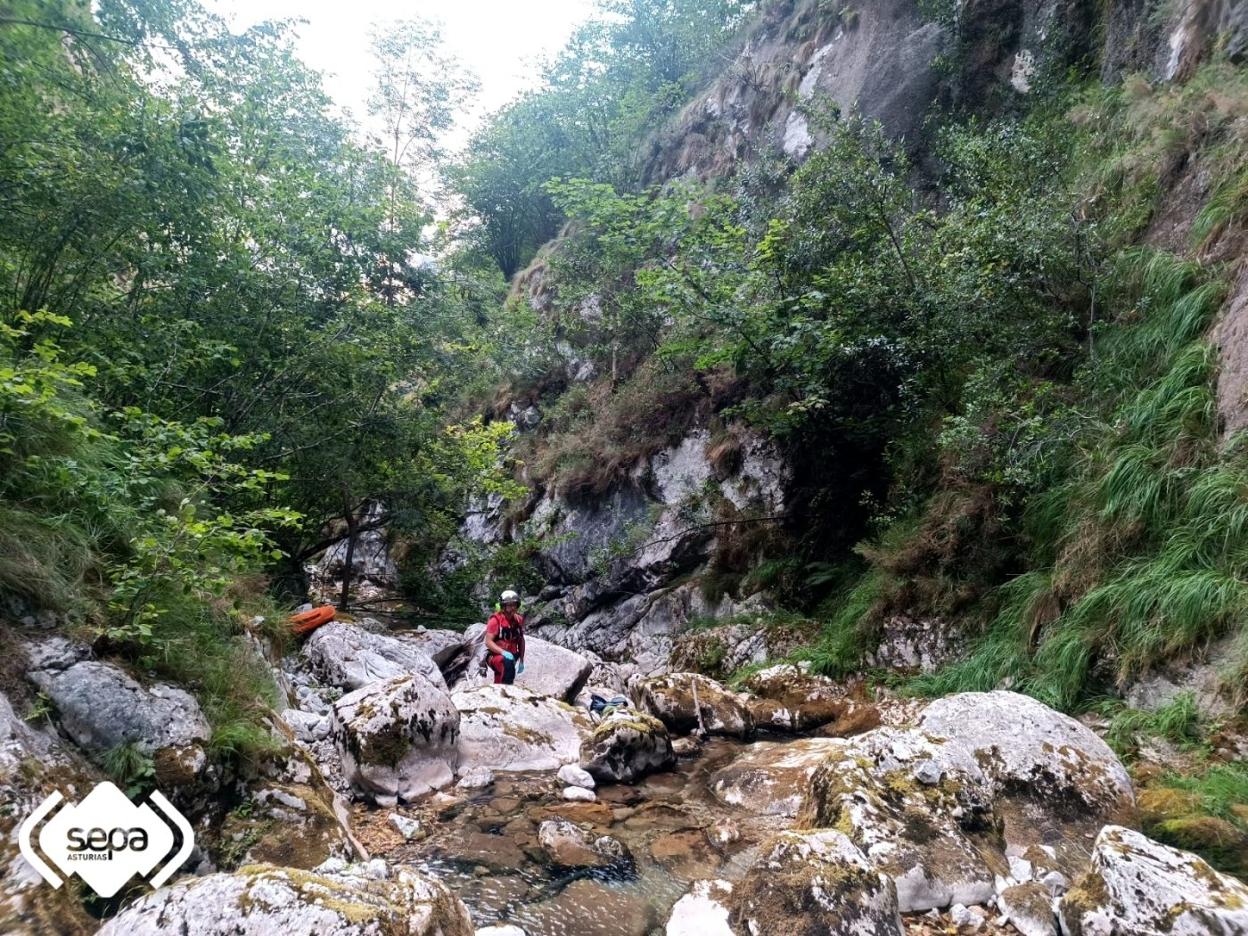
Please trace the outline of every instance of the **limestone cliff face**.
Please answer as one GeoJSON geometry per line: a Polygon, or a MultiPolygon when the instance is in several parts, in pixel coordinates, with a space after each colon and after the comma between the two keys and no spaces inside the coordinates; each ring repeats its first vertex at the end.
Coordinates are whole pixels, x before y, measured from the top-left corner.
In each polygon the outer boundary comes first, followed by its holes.
{"type": "MultiPolygon", "coordinates": [[[[829,110],[878,120],[888,133],[905,140],[922,172],[934,114],[944,107],[987,115],[1013,111],[1050,81],[1077,69],[1113,82],[1130,72],[1143,72],[1153,80],[1181,80],[1213,53],[1239,57],[1248,49],[1248,5],[1240,0],[1112,0],[1104,5],[1085,0],[870,0],[845,4],[808,0],[781,0],[765,5],[726,63],[667,124],[642,142],[636,156],[640,177],[649,184],[728,177],[764,155],[800,163],[824,143],[816,113],[829,110]]],[[[497,505],[476,505],[461,531],[461,538],[486,546],[527,535],[544,542],[538,561],[547,583],[533,621],[561,643],[647,673],[664,669],[691,621],[766,610],[769,598],[737,589],[732,598],[713,587],[713,565],[727,535],[719,520],[781,514],[791,473],[769,440],[742,433],[745,457],[727,473],[711,463],[705,422],[698,421],[680,442],[644,461],[609,490],[577,499],[535,488],[519,525],[504,524],[497,505]],[[730,509],[728,516],[706,509],[707,484],[730,509]]],[[[1216,336],[1223,347],[1222,413],[1230,428],[1248,423],[1244,386],[1248,384],[1248,329],[1241,288],[1216,336]]],[[[561,249],[557,238],[514,280],[512,296],[540,314],[553,314],[560,285],[548,259],[561,249]]],[[[730,627],[716,647],[739,665],[772,652],[750,627],[737,634],[730,627]]],[[[592,382],[600,376],[588,356],[565,341],[555,346],[564,385],[592,382]]],[[[524,399],[507,413],[521,431],[532,431],[543,415],[524,399]]],[[[595,313],[592,297],[573,313],[591,322],[595,313]]]]}

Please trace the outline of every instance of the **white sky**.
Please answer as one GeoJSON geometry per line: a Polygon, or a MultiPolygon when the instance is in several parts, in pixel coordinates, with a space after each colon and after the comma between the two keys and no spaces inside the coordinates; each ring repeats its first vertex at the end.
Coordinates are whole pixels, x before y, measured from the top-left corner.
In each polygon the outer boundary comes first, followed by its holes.
{"type": "Polygon", "coordinates": [[[593,9],[593,0],[368,0],[207,0],[207,7],[225,16],[235,28],[245,28],[263,20],[299,18],[308,21],[298,26],[299,46],[304,61],[326,74],[326,88],[338,104],[350,109],[359,121],[366,119],[366,100],[372,82],[368,35],[372,24],[419,16],[441,22],[446,47],[479,77],[481,86],[476,106],[448,141],[452,146],[462,142],[482,114],[498,108],[535,81],[535,58],[556,52],[593,9]]]}

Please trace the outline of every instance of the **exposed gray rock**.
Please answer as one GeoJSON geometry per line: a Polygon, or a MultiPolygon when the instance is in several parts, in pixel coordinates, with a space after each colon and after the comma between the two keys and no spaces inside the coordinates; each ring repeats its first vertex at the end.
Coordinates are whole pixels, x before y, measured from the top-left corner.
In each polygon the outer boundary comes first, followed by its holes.
{"type": "Polygon", "coordinates": [[[667,729],[661,721],[651,716],[631,710],[617,710],[606,717],[595,727],[591,736],[584,741],[580,754],[582,767],[595,779],[604,783],[633,783],[652,772],[673,769],[676,759],[667,729]]]}
{"type": "Polygon", "coordinates": [[[794,818],[802,811],[814,772],[831,756],[838,756],[846,749],[838,740],[827,738],[804,738],[781,744],[767,741],[757,742],[743,749],[738,756],[710,776],[709,787],[716,797],[726,804],[760,815],[771,815],[794,818]]]}
{"type": "Polygon", "coordinates": [[[319,873],[262,865],[229,874],[220,873],[190,879],[142,896],[99,929],[100,936],[273,936],[307,933],[322,936],[389,936],[473,936],[474,929],[465,906],[440,883],[402,868],[384,880],[377,880],[361,866],[349,866],[337,873],[319,873]]]}
{"type": "Polygon", "coordinates": [[[26,667],[28,671],[59,671],[91,657],[90,647],[59,635],[48,635],[40,638],[32,638],[22,642],[22,648],[26,657],[26,667]]]}
{"type": "Polygon", "coordinates": [[[808,664],[781,664],[760,671],[747,679],[743,686],[752,696],[747,703],[757,727],[782,732],[803,732],[828,725],[840,725],[844,730],[836,733],[852,733],[876,726],[879,722],[878,716],[873,716],[867,703],[856,703],[847,698],[842,688],[830,679],[810,673],[808,664]]]}
{"type": "Polygon", "coordinates": [[[412,630],[396,631],[393,636],[412,647],[419,652],[429,657],[441,668],[446,666],[468,640],[466,633],[445,629],[428,629],[421,627],[412,630]]]}
{"type": "Polygon", "coordinates": [[[691,673],[676,673],[639,680],[630,688],[639,707],[655,716],[677,735],[697,732],[746,739],[754,734],[754,722],[744,698],[705,676],[691,673]]]}
{"type": "Polygon", "coordinates": [[[893,881],[875,869],[848,837],[835,830],[824,829],[807,832],[784,832],[765,847],[762,856],[731,891],[732,921],[739,931],[757,934],[782,933],[802,934],[833,933],[845,936],[900,936],[904,933],[893,881]]]}
{"type": "Polygon", "coordinates": [[[322,740],[330,734],[330,720],[328,715],[322,715],[295,709],[286,709],[281,714],[282,719],[292,731],[297,739],[309,744],[322,740]]]}
{"type": "Polygon", "coordinates": [[[1059,910],[1063,934],[1070,936],[1237,936],[1248,932],[1248,885],[1216,871],[1194,854],[1158,844],[1140,833],[1110,824],[1097,836],[1090,869],[1061,900],[1059,910]]]}
{"type": "Polygon", "coordinates": [[[373,683],[409,673],[417,673],[445,689],[445,681],[437,664],[413,644],[394,636],[371,631],[354,624],[331,622],[315,630],[303,645],[302,652],[315,672],[327,682],[347,690],[357,690],[373,683]]]}
{"type": "Polygon", "coordinates": [[[536,694],[516,685],[488,685],[455,690],[451,698],[461,714],[459,754],[461,772],[466,772],[478,766],[496,771],[556,770],[564,764],[578,760],[582,741],[592,730],[592,724],[586,714],[557,699],[536,694]]]}
{"type": "MultiPolygon", "coordinates": [[[[550,696],[570,703],[585,685],[593,668],[591,661],[582,654],[526,633],[524,671],[517,674],[514,684],[540,695],[550,696]]],[[[470,650],[471,658],[457,687],[493,684],[493,673],[485,667],[484,624],[475,624],[464,633],[464,643],[470,650]]]]}
{"type": "Polygon", "coordinates": [[[210,727],[194,697],[184,690],[164,683],[143,686],[113,663],[85,660],[62,669],[31,672],[28,676],[49,698],[55,707],[61,728],[82,750],[98,755],[124,744],[133,744],[151,756],[162,750],[197,748],[210,737],[210,727]]]}
{"type": "Polygon", "coordinates": [[[891,615],[882,624],[876,648],[867,655],[866,665],[877,668],[930,673],[961,654],[965,646],[964,633],[947,622],[937,618],[914,618],[904,615],[891,615]]]}
{"type": "Polygon", "coordinates": [[[460,717],[448,693],[419,674],[415,673],[368,685],[344,696],[333,706],[332,735],[342,763],[343,776],[353,788],[381,806],[394,806],[398,800],[408,801],[451,783],[456,767],[460,717]]]}

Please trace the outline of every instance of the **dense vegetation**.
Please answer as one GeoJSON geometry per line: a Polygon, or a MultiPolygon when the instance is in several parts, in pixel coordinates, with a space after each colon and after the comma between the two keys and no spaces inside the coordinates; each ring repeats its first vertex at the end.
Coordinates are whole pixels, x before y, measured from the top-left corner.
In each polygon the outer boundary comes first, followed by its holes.
{"type": "MultiPolygon", "coordinates": [[[[1066,710],[1100,710],[1124,753],[1157,735],[1188,747],[1196,764],[1211,730],[1187,699],[1146,717],[1111,699],[1132,676],[1227,637],[1225,684],[1241,708],[1248,693],[1248,463],[1240,440],[1222,437],[1213,393],[1217,359],[1206,335],[1228,287],[1221,243],[1248,218],[1246,70],[1216,60],[1184,84],[1153,86],[1140,77],[1107,89],[1076,70],[989,114],[939,113],[920,151],[816,100],[808,116],[827,144],[803,163],[761,151],[730,178],[649,186],[639,152],[710,75],[722,69],[756,5],[735,0],[608,0],[543,72],[543,83],[492,117],[454,158],[438,144],[473,82],[444,56],[428,23],[402,23],[378,33],[372,138],[339,117],[279,23],[234,35],[194,4],[106,0],[95,6],[16,0],[0,17],[0,591],[10,613],[53,612],[107,653],[193,686],[204,700],[224,756],[263,747],[268,678],[244,651],[243,630],[257,613],[272,622],[302,589],[303,563],[347,530],[381,522],[406,543],[409,599],[444,614],[467,611],[472,575],[536,587],[526,542],[510,543],[439,588],[426,573],[470,494],[519,492],[518,480],[592,498],[697,424],[711,430],[711,459],[731,465],[746,429],[777,441],[794,472],[784,517],[747,516],[719,497],[705,509],[724,529],[702,585],[709,598],[767,590],[821,672],[858,671],[891,616],[942,619],[966,638],[962,659],[900,687],[925,694],[1011,685],[1066,710]],[[1207,179],[1189,242],[1162,248],[1144,237],[1171,188],[1195,164],[1207,179]],[[540,310],[505,282],[536,257],[551,304],[540,310]],[[542,428],[513,441],[504,413],[513,400],[542,405],[542,428]],[[592,362],[595,380],[565,380],[570,360],[592,362]]],[[[1200,790],[1178,775],[1158,781],[1172,794],[1149,828],[1243,870],[1199,835],[1247,836],[1242,767],[1213,767],[1200,790]]]]}

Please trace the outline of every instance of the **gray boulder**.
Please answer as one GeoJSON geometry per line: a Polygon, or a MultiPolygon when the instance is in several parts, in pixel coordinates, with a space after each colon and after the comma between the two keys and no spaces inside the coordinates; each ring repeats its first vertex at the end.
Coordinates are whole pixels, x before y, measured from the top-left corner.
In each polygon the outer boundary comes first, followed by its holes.
{"type": "Polygon", "coordinates": [[[1216,871],[1196,855],[1160,844],[1139,833],[1119,826],[1107,825],[1096,838],[1089,871],[1064,895],[1058,908],[1063,932],[1067,936],[1238,936],[1248,932],[1248,885],[1216,871]]]}
{"type": "Polygon", "coordinates": [[[474,929],[465,907],[443,884],[403,869],[380,880],[359,866],[349,866],[336,873],[318,873],[258,864],[232,874],[220,873],[189,879],[144,895],[103,925],[98,936],[290,936],[303,933],[324,936],[473,936],[474,929]]]}
{"type": "Polygon", "coordinates": [[[849,838],[836,830],[824,829],[815,831],[782,833],[765,846],[761,858],[731,890],[732,921],[738,931],[752,933],[785,933],[794,936],[813,936],[833,933],[848,936],[901,936],[904,932],[893,882],[874,868],[849,838]]]}
{"type": "Polygon", "coordinates": [[[631,710],[617,710],[602,720],[581,746],[581,766],[597,781],[604,783],[632,783],[653,772],[673,769],[676,759],[667,729],[661,721],[649,715],[631,710]]]}
{"type": "Polygon", "coordinates": [[[441,668],[446,666],[462,648],[469,638],[465,633],[447,629],[428,629],[421,627],[413,630],[396,632],[394,637],[421,653],[429,657],[441,668]]]}
{"type": "Polygon", "coordinates": [[[394,806],[399,800],[408,801],[452,782],[457,760],[460,717],[448,693],[419,674],[413,673],[370,685],[342,697],[334,706],[330,730],[342,763],[343,776],[353,788],[379,805],[394,806]]]}
{"type": "Polygon", "coordinates": [[[451,696],[460,715],[459,768],[465,774],[475,768],[486,768],[496,771],[556,770],[564,764],[578,761],[583,739],[590,735],[593,726],[586,714],[555,698],[537,694],[516,685],[489,685],[457,689],[451,696]]]}
{"type": "Polygon", "coordinates": [[[315,630],[303,645],[302,652],[315,672],[328,683],[349,691],[356,690],[376,682],[416,672],[445,690],[446,684],[439,668],[432,658],[413,644],[394,636],[370,631],[356,625],[342,622],[332,622],[315,630]]]}
{"type": "Polygon", "coordinates": [[[58,670],[43,670],[30,673],[29,677],[49,698],[55,707],[62,729],[82,750],[98,755],[124,744],[133,744],[150,756],[169,749],[186,750],[197,749],[210,738],[210,727],[194,697],[184,690],[164,683],[143,686],[117,666],[110,663],[84,660],[58,670]]]}

